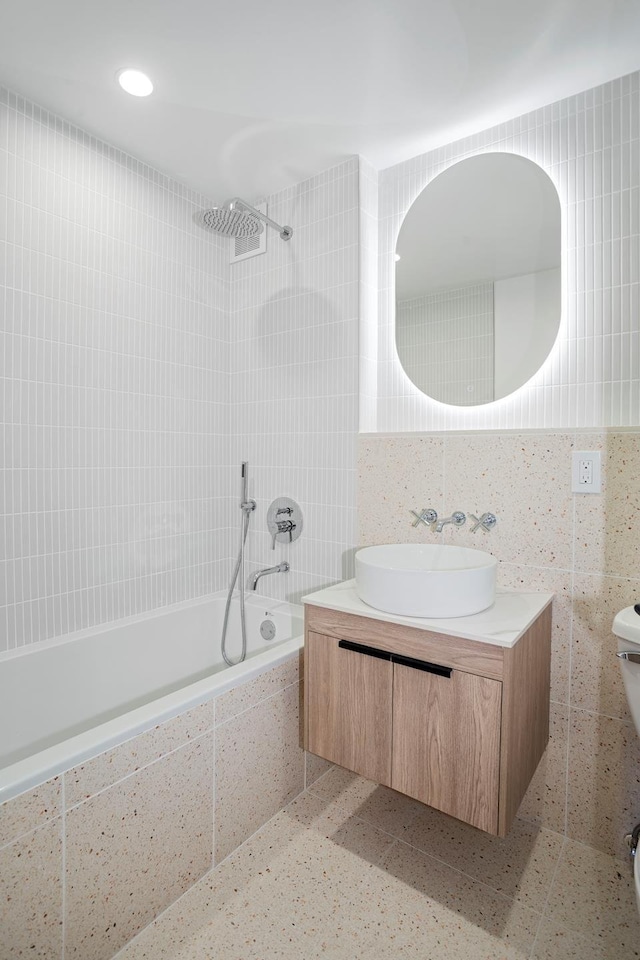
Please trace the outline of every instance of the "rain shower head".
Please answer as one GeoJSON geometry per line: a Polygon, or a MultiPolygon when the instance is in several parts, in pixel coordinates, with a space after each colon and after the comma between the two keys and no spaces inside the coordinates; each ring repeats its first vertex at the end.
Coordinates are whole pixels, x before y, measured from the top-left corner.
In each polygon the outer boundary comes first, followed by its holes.
{"type": "Polygon", "coordinates": [[[257,236],[264,231],[264,225],[260,221],[243,210],[237,209],[230,209],[228,205],[224,205],[205,210],[196,214],[196,221],[205,228],[221,235],[228,237],[246,239],[257,236]]]}
{"type": "Polygon", "coordinates": [[[277,230],[282,240],[289,240],[293,232],[291,226],[281,226],[247,203],[239,198],[234,198],[221,206],[215,207],[196,213],[193,219],[202,227],[224,236],[235,238],[247,239],[257,236],[263,232],[265,223],[277,230]]]}

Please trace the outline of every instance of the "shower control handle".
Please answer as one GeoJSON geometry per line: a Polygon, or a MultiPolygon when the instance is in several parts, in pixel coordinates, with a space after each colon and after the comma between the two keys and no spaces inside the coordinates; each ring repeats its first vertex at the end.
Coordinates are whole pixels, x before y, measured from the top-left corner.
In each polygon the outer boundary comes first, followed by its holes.
{"type": "MultiPolygon", "coordinates": [[[[293,532],[296,526],[291,520],[276,521],[276,529],[272,535],[272,549],[275,549],[276,538],[279,534],[288,533],[289,535],[289,542],[291,543],[293,539],[293,532]]],[[[284,512],[286,511],[278,511],[278,513],[284,512]]]]}

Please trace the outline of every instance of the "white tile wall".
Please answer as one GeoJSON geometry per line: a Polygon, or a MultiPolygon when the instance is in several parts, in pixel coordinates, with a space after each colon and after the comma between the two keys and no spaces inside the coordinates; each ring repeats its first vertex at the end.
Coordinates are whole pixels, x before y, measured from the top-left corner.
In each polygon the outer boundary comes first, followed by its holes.
{"type": "Polygon", "coordinates": [[[233,550],[237,549],[239,514],[237,496],[240,460],[250,461],[250,493],[257,501],[248,541],[248,572],[288,559],[292,571],[261,580],[258,591],[266,596],[296,600],[309,590],[352,575],[352,554],[356,543],[355,502],[356,437],[358,428],[358,325],[359,265],[358,160],[354,157],[322,174],[267,199],[269,217],[293,227],[293,238],[286,243],[269,230],[267,254],[231,267],[231,396],[229,462],[232,501],[228,514],[233,524],[230,535],[233,550]],[[296,543],[272,547],[266,524],[267,505],[278,496],[290,496],[302,505],[305,532],[296,543]]]}
{"type": "Polygon", "coordinates": [[[192,215],[205,199],[38,107],[2,90],[0,96],[0,631],[1,651],[218,589],[226,579],[224,446],[228,392],[228,346],[226,325],[229,291],[226,243],[194,226],[192,215]]]}
{"type": "Polygon", "coordinates": [[[378,316],[378,172],[360,157],[359,182],[360,230],[360,322],[359,327],[360,353],[359,376],[360,402],[359,422],[361,431],[375,431],[377,398],[378,316]]]}
{"type": "Polygon", "coordinates": [[[494,399],[494,322],[493,281],[436,291],[420,298],[398,302],[396,314],[396,349],[405,372],[414,384],[441,402],[468,405],[486,403],[494,399]]]}
{"type": "Polygon", "coordinates": [[[640,73],[635,73],[382,171],[379,176],[379,302],[375,414],[360,429],[386,431],[422,431],[454,429],[623,426],[640,424],[640,334],[638,318],[640,306],[640,73]],[[444,407],[419,392],[399,366],[394,344],[394,251],[401,222],[414,199],[429,181],[457,160],[486,151],[507,151],[529,157],[545,169],[558,189],[562,210],[563,285],[565,291],[561,334],[548,362],[534,379],[510,397],[479,408],[444,407]]]}

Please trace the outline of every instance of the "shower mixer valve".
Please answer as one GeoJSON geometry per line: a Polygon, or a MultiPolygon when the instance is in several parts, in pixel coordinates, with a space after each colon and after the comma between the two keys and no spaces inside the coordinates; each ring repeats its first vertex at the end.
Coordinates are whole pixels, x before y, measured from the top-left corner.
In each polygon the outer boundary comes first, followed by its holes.
{"type": "Polygon", "coordinates": [[[302,511],[296,502],[288,498],[278,498],[272,502],[267,513],[267,526],[272,538],[271,548],[275,549],[276,542],[284,542],[291,543],[299,537],[302,531],[302,511]]]}

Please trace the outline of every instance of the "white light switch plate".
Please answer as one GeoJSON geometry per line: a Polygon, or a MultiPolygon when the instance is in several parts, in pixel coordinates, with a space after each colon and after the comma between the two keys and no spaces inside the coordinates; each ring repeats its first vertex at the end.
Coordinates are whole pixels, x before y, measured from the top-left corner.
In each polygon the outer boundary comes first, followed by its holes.
{"type": "Polygon", "coordinates": [[[601,451],[573,451],[572,456],[572,492],[582,494],[598,494],[602,492],[601,477],[601,451]]]}

